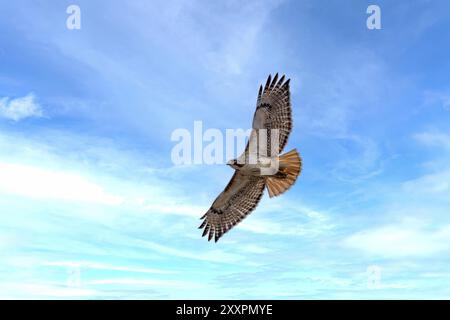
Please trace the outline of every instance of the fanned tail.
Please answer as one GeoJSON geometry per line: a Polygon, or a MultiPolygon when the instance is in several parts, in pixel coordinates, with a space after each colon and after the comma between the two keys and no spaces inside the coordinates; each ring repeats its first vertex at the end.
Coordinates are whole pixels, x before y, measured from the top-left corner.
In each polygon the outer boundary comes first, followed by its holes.
{"type": "Polygon", "coordinates": [[[302,167],[302,159],[295,148],[279,157],[279,169],[278,173],[272,176],[268,176],[266,179],[266,186],[270,197],[278,196],[283,193],[291,187],[295,182],[301,171],[302,167]]]}

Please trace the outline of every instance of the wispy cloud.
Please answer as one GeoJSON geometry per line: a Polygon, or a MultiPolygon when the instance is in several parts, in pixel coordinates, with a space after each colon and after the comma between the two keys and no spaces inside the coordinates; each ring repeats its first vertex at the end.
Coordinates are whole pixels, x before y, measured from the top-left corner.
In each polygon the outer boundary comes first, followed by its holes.
{"type": "Polygon", "coordinates": [[[140,286],[163,287],[186,288],[190,288],[194,289],[203,286],[199,283],[191,282],[187,281],[175,280],[148,279],[124,278],[110,278],[108,279],[101,279],[89,281],[84,284],[89,285],[127,285],[140,286]]]}
{"type": "Polygon", "coordinates": [[[90,181],[76,173],[66,172],[46,169],[33,166],[10,163],[0,162],[0,192],[18,195],[38,199],[50,199],[72,201],[90,202],[111,205],[119,205],[123,199],[119,196],[109,194],[105,192],[103,187],[90,181]]]}
{"type": "Polygon", "coordinates": [[[31,93],[23,97],[16,98],[12,98],[6,97],[0,98],[0,117],[1,117],[15,121],[19,121],[26,118],[35,117],[40,117],[44,114],[40,106],[36,101],[35,95],[31,93]]]}
{"type": "Polygon", "coordinates": [[[425,145],[433,147],[439,147],[446,150],[450,151],[450,135],[444,133],[438,132],[424,132],[414,135],[414,138],[419,142],[425,145]]]}
{"type": "Polygon", "coordinates": [[[448,153],[450,150],[450,135],[437,131],[430,131],[426,132],[422,132],[414,135],[414,139],[421,144],[439,152],[440,157],[433,157],[433,161],[425,163],[432,167],[434,171],[423,174],[417,178],[408,180],[403,183],[403,189],[411,194],[419,195],[431,195],[448,197],[450,193],[450,167],[448,163],[448,153]],[[438,160],[442,157],[442,161],[438,160]]]}
{"type": "Polygon", "coordinates": [[[173,274],[177,272],[170,270],[146,268],[133,267],[127,266],[120,266],[109,264],[87,261],[50,261],[42,264],[44,266],[56,267],[73,268],[93,269],[97,270],[112,271],[120,271],[134,273],[164,274],[173,274]]]}
{"type": "Polygon", "coordinates": [[[415,179],[407,181],[403,184],[404,190],[410,193],[415,195],[434,194],[440,194],[449,195],[450,187],[450,169],[434,173],[426,174],[415,179]]]}
{"type": "Polygon", "coordinates": [[[424,94],[425,98],[425,105],[430,106],[434,105],[438,105],[440,107],[445,110],[450,110],[450,93],[446,91],[443,91],[429,90],[424,92],[426,93],[424,94]]]}
{"type": "Polygon", "coordinates": [[[372,255],[377,257],[390,258],[421,257],[425,257],[450,250],[448,244],[450,240],[450,225],[445,225],[438,228],[429,228],[417,222],[407,222],[405,221],[358,232],[344,239],[342,243],[345,247],[358,250],[368,255],[372,255]]]}
{"type": "Polygon", "coordinates": [[[138,241],[143,247],[151,249],[162,254],[178,257],[186,258],[195,260],[206,261],[221,263],[234,263],[242,260],[243,257],[237,254],[231,253],[227,253],[226,251],[218,249],[208,250],[203,252],[195,251],[184,250],[148,241],[138,241]]]}
{"type": "Polygon", "coordinates": [[[295,221],[298,219],[291,219],[280,222],[278,217],[274,216],[280,212],[272,211],[270,215],[274,219],[266,218],[260,218],[256,216],[247,219],[241,224],[240,229],[258,234],[266,235],[285,236],[289,236],[306,237],[317,236],[333,229],[334,225],[325,219],[307,219],[306,221],[302,219],[302,222],[295,221]]]}
{"type": "Polygon", "coordinates": [[[34,283],[24,283],[20,282],[16,283],[12,282],[0,283],[0,297],[3,299],[68,299],[93,297],[98,292],[92,289],[71,287],[54,283],[44,283],[40,282],[34,283]]]}

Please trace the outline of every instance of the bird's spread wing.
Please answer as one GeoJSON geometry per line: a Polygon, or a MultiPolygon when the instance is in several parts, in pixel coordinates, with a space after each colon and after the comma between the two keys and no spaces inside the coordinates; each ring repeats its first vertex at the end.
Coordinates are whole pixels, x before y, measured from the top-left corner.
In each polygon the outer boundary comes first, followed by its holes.
{"type": "Polygon", "coordinates": [[[262,196],[265,185],[264,178],[249,176],[245,176],[236,171],[232,178],[222,193],[216,199],[209,210],[201,219],[205,219],[199,228],[204,228],[203,236],[208,235],[208,241],[214,237],[216,241],[225,233],[247,216],[249,213],[255,209],[262,196]]]}
{"type": "Polygon", "coordinates": [[[252,125],[252,131],[246,149],[241,157],[248,156],[248,153],[253,151],[249,150],[249,144],[256,141],[259,129],[267,129],[266,140],[264,146],[264,141],[260,141],[261,146],[257,148],[262,148],[266,147],[265,151],[268,156],[272,155],[271,150],[271,129],[278,129],[278,150],[274,150],[273,155],[279,155],[287,143],[288,138],[292,128],[292,114],[290,96],[290,86],[289,88],[290,79],[286,80],[284,75],[279,79],[277,73],[273,79],[269,76],[264,87],[260,86],[257,100],[257,104],[252,125]]]}

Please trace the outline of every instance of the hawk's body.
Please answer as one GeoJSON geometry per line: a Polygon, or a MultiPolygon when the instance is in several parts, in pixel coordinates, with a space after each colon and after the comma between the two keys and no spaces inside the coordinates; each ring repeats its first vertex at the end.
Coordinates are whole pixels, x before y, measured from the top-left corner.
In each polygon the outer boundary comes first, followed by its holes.
{"type": "Polygon", "coordinates": [[[260,86],[249,142],[243,154],[237,160],[233,160],[228,164],[236,170],[232,178],[222,193],[216,198],[211,207],[201,219],[205,219],[199,228],[204,228],[203,236],[208,235],[208,241],[214,237],[216,241],[226,232],[243,219],[256,207],[262,196],[265,187],[267,187],[270,197],[276,196],[287,190],[295,181],[301,170],[301,159],[295,149],[283,155],[279,156],[286,144],[289,135],[292,129],[292,115],[290,99],[289,80],[284,81],[285,77],[281,77],[278,82],[278,73],[272,81],[270,75],[264,88],[260,86]],[[277,171],[271,175],[262,175],[260,171],[269,166],[273,157],[279,157],[279,166],[277,171]],[[271,139],[271,132],[274,128],[278,134],[276,144],[271,139]],[[256,144],[257,139],[260,145],[264,147],[257,150],[251,150],[252,143],[256,144]],[[260,136],[262,129],[268,134],[260,136]],[[249,161],[253,156],[256,161],[249,161]],[[264,137],[268,141],[261,141],[264,137]]]}

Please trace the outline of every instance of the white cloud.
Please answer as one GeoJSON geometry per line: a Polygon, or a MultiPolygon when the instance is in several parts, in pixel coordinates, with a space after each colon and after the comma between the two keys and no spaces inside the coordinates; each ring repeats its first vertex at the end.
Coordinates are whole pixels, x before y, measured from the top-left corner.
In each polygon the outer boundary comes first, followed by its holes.
{"type": "Polygon", "coordinates": [[[442,148],[450,151],[450,137],[449,135],[437,132],[432,133],[430,132],[425,132],[414,135],[414,138],[419,142],[425,145],[435,147],[440,147],[442,148]]]}
{"type": "MultiPolygon", "coordinates": [[[[447,165],[448,161],[446,153],[444,154],[442,159],[444,160],[443,165],[436,165],[440,163],[435,159],[431,162],[427,163],[427,165],[435,167],[435,171],[431,173],[425,174],[415,179],[410,180],[403,183],[403,187],[406,192],[410,194],[421,195],[428,195],[433,194],[437,196],[440,195],[447,197],[450,190],[450,169],[447,165]]],[[[425,146],[434,147],[440,151],[450,151],[450,135],[439,132],[424,132],[413,135],[414,139],[425,146]]]]}
{"type": "Polygon", "coordinates": [[[87,281],[83,284],[90,285],[132,285],[147,286],[170,287],[178,288],[182,289],[191,288],[200,288],[204,285],[194,282],[176,280],[146,279],[124,278],[111,278],[109,279],[102,279],[87,281]]]}
{"type": "Polygon", "coordinates": [[[220,263],[234,263],[243,260],[243,257],[239,255],[225,252],[226,251],[216,249],[207,251],[197,251],[197,252],[179,249],[174,248],[149,241],[139,240],[138,242],[144,247],[163,254],[190,259],[220,263]]]}
{"type": "Polygon", "coordinates": [[[358,232],[344,239],[343,246],[349,248],[358,250],[370,255],[388,258],[394,258],[415,257],[428,256],[449,250],[450,234],[450,224],[437,229],[427,229],[423,223],[419,223],[403,222],[404,223],[393,224],[358,232]]]}
{"type": "Polygon", "coordinates": [[[297,202],[292,202],[284,198],[281,202],[272,199],[269,201],[265,202],[258,208],[260,213],[266,215],[266,218],[262,218],[253,214],[241,222],[240,227],[241,230],[249,231],[255,233],[269,235],[296,236],[311,237],[329,231],[335,227],[327,215],[304,206],[299,206],[297,202]]]}
{"type": "Polygon", "coordinates": [[[443,194],[447,193],[450,189],[450,170],[446,170],[435,173],[424,175],[416,179],[408,181],[403,184],[403,187],[405,191],[411,194],[421,195],[426,194],[443,194]]]}
{"type": "Polygon", "coordinates": [[[358,182],[369,179],[382,173],[383,171],[380,154],[381,155],[378,144],[373,140],[369,138],[352,134],[339,136],[336,140],[339,144],[340,154],[337,156],[342,160],[336,160],[332,170],[334,176],[338,179],[347,182],[358,182]]]}
{"type": "Polygon", "coordinates": [[[26,118],[33,117],[41,117],[43,114],[42,110],[38,103],[35,100],[35,96],[31,93],[26,96],[12,99],[6,97],[0,98],[0,117],[10,119],[15,121],[19,121],[26,118]]]}
{"type": "Polygon", "coordinates": [[[208,209],[203,206],[193,205],[179,203],[173,199],[161,199],[156,203],[150,203],[144,199],[141,199],[143,209],[150,212],[157,212],[167,214],[181,215],[182,216],[198,217],[208,209]]]}
{"type": "Polygon", "coordinates": [[[117,205],[121,204],[123,200],[121,197],[107,193],[102,186],[94,183],[76,173],[61,171],[50,170],[34,166],[18,164],[14,163],[0,162],[0,192],[10,194],[18,195],[30,198],[86,202],[110,205],[117,205]]]}
{"type": "Polygon", "coordinates": [[[91,297],[95,295],[96,291],[90,289],[71,287],[57,284],[39,283],[2,283],[0,286],[0,299],[33,299],[54,298],[52,299],[70,298],[91,297]]]}
{"type": "Polygon", "coordinates": [[[19,241],[17,237],[13,235],[3,234],[1,234],[0,237],[0,249],[2,249],[2,250],[11,248],[17,245],[18,241],[19,241]]]}
{"type": "Polygon", "coordinates": [[[444,109],[446,110],[450,110],[450,93],[442,91],[426,91],[425,94],[425,104],[428,105],[438,104],[439,105],[444,109]]]}
{"type": "Polygon", "coordinates": [[[271,252],[271,250],[263,246],[262,246],[255,244],[241,244],[238,246],[239,250],[245,253],[262,254],[266,254],[270,252],[271,252]]]}
{"type": "Polygon", "coordinates": [[[44,266],[60,267],[71,268],[77,268],[90,269],[103,270],[120,271],[136,273],[166,274],[171,274],[176,273],[175,271],[159,269],[122,266],[111,265],[109,264],[101,263],[86,261],[52,261],[43,263],[44,266]]]}

